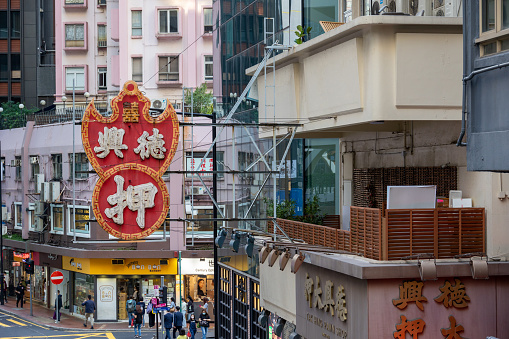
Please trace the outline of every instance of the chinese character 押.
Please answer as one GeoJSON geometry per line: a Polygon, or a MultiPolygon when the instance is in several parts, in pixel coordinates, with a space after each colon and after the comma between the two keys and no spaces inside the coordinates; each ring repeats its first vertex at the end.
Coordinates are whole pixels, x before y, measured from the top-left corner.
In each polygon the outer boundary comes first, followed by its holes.
{"type": "Polygon", "coordinates": [[[412,337],[412,339],[418,339],[418,334],[422,333],[426,324],[422,319],[418,319],[409,321],[408,322],[405,316],[401,315],[401,323],[396,325],[396,330],[393,334],[395,339],[405,339],[407,331],[412,337]]]}

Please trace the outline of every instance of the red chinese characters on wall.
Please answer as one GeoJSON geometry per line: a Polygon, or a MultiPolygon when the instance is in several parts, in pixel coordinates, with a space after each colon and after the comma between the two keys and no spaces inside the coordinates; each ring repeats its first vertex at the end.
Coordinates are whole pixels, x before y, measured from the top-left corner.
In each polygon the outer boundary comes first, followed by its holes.
{"type": "Polygon", "coordinates": [[[95,108],[93,101],[87,107],[82,123],[82,140],[88,159],[99,177],[93,193],[92,205],[95,216],[102,228],[115,237],[127,240],[144,238],[158,229],[165,220],[169,207],[169,193],[165,184],[161,177],[168,168],[177,148],[179,136],[179,125],[175,111],[170,103],[159,117],[153,117],[149,115],[150,100],[139,91],[136,82],[127,81],[118,96],[111,101],[112,115],[108,117],[101,115],[95,108]]]}

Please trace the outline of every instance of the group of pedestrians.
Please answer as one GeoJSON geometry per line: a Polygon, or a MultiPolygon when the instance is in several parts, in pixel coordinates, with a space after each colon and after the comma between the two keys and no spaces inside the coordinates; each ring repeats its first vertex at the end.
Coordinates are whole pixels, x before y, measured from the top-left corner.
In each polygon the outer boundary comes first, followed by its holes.
{"type": "Polygon", "coordinates": [[[179,339],[189,337],[194,339],[198,328],[201,328],[202,332],[202,338],[205,339],[209,328],[211,319],[207,312],[208,306],[206,301],[202,307],[201,305],[202,310],[197,321],[194,312],[194,303],[192,298],[189,295],[186,307],[187,319],[187,332],[184,326],[184,316],[179,306],[174,306],[174,302],[173,297],[170,304],[170,311],[164,315],[164,325],[166,332],[166,339],[178,338],[179,339]],[[179,336],[175,337],[175,336],[178,331],[179,336]],[[172,335],[170,337],[170,331],[172,331],[172,335]]]}

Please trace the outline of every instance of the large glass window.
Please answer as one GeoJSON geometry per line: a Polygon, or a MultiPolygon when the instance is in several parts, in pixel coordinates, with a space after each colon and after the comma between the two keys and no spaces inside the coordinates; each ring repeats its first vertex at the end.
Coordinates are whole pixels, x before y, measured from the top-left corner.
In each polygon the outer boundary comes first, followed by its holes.
{"type": "Polygon", "coordinates": [[[22,227],[22,202],[14,202],[14,216],[15,228],[21,229],[22,227]]]}
{"type": "Polygon", "coordinates": [[[18,11],[11,11],[11,38],[20,38],[21,36],[21,31],[20,16],[20,12],[18,11]]]}
{"type": "Polygon", "coordinates": [[[9,76],[8,71],[8,58],[7,54],[0,54],[0,80],[8,80],[9,76]]]}
{"type": "Polygon", "coordinates": [[[105,67],[98,67],[98,89],[103,90],[107,89],[107,68],[105,67]]]}
{"type": "MultiPolygon", "coordinates": [[[[76,170],[75,177],[75,178],[80,179],[88,178],[89,176],[89,163],[87,157],[85,153],[75,153],[76,161],[75,172],[76,170]]],[[[73,154],[71,153],[69,154],[70,172],[70,178],[72,178],[73,168],[73,154]]]]}
{"type": "Polygon", "coordinates": [[[35,203],[29,203],[28,216],[29,224],[29,228],[30,230],[34,230],[36,225],[35,207],[35,203]]]}
{"type": "Polygon", "coordinates": [[[54,232],[63,232],[64,223],[63,222],[63,205],[56,205],[52,204],[50,205],[51,217],[51,231],[54,232]]]}
{"type": "Polygon", "coordinates": [[[34,180],[35,180],[35,176],[40,173],[39,160],[39,156],[30,156],[31,174],[31,179],[34,180]]]}
{"type": "Polygon", "coordinates": [[[159,56],[159,81],[172,81],[179,82],[179,56],[159,56]]]}
{"type": "Polygon", "coordinates": [[[85,307],[81,306],[84,301],[88,299],[88,295],[92,295],[92,300],[95,300],[94,289],[94,276],[80,273],[75,273],[74,286],[74,314],[85,315],[85,307]]]}
{"type": "Polygon", "coordinates": [[[482,15],[482,31],[485,32],[496,29],[495,28],[495,4],[496,0],[484,0],[483,2],[482,15]]]}
{"type": "Polygon", "coordinates": [[[14,164],[15,168],[15,180],[19,181],[21,180],[22,172],[22,165],[21,156],[15,156],[14,164]]]}
{"type": "Polygon", "coordinates": [[[178,33],[178,10],[176,9],[166,9],[162,10],[159,10],[159,33],[163,34],[168,33],[178,33]]]}
{"type": "Polygon", "coordinates": [[[5,11],[0,11],[0,39],[4,39],[8,38],[8,34],[7,17],[7,12],[5,11]]]}
{"type": "Polygon", "coordinates": [[[11,75],[12,79],[20,79],[21,77],[21,61],[20,54],[11,54],[11,75]]]}
{"type": "Polygon", "coordinates": [[[85,68],[83,67],[67,67],[66,70],[66,91],[72,91],[73,89],[73,80],[74,82],[74,86],[76,91],[81,91],[85,90],[85,68]]]}
{"type": "Polygon", "coordinates": [[[107,34],[106,25],[102,24],[97,26],[98,32],[98,47],[101,48],[107,47],[107,34]]]}
{"type": "Polygon", "coordinates": [[[84,24],[66,24],[65,27],[65,47],[84,47],[85,35],[85,31],[84,24]]]}
{"type": "Polygon", "coordinates": [[[335,0],[304,0],[303,10],[304,16],[304,23],[305,27],[313,27],[310,33],[310,37],[313,38],[318,36],[324,33],[319,21],[329,21],[336,22],[338,21],[339,1],[335,0]]]}
{"type": "Polygon", "coordinates": [[[205,61],[204,59],[205,65],[204,64],[205,69],[205,81],[212,81],[213,79],[213,56],[205,56],[205,61]]]}
{"type": "Polygon", "coordinates": [[[62,154],[52,154],[51,157],[52,161],[53,173],[53,179],[61,179],[62,177],[62,154]]]}
{"type": "Polygon", "coordinates": [[[203,9],[204,23],[204,33],[212,33],[213,29],[213,23],[212,8],[205,8],[203,9]]]}
{"type": "Polygon", "coordinates": [[[142,11],[136,10],[137,11],[132,11],[132,36],[142,36],[142,11]]]}
{"type": "Polygon", "coordinates": [[[67,210],[69,235],[74,233],[74,228],[72,220],[73,212],[75,210],[75,217],[76,233],[82,234],[89,234],[90,229],[89,228],[90,212],[90,208],[87,206],[77,206],[73,209],[73,205],[67,205],[67,210]]]}
{"type": "Polygon", "coordinates": [[[480,45],[480,56],[486,56],[501,52],[508,50],[508,45],[507,41],[509,37],[509,0],[481,0],[480,20],[481,24],[481,30],[479,38],[475,41],[480,45]]]}
{"type": "Polygon", "coordinates": [[[143,73],[142,58],[140,57],[133,57],[132,60],[132,80],[138,82],[143,82],[143,73]]]}

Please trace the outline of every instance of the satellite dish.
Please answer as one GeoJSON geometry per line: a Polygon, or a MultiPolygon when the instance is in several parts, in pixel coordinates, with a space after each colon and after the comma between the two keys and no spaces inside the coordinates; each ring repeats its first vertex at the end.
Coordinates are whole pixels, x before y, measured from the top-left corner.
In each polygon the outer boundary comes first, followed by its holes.
{"type": "Polygon", "coordinates": [[[379,14],[380,6],[378,1],[375,1],[372,5],[371,10],[371,14],[373,15],[377,15],[379,14]]]}
{"type": "Polygon", "coordinates": [[[163,104],[162,103],[160,100],[154,100],[152,105],[153,105],[154,108],[158,108],[158,109],[162,107],[163,104]]]}

